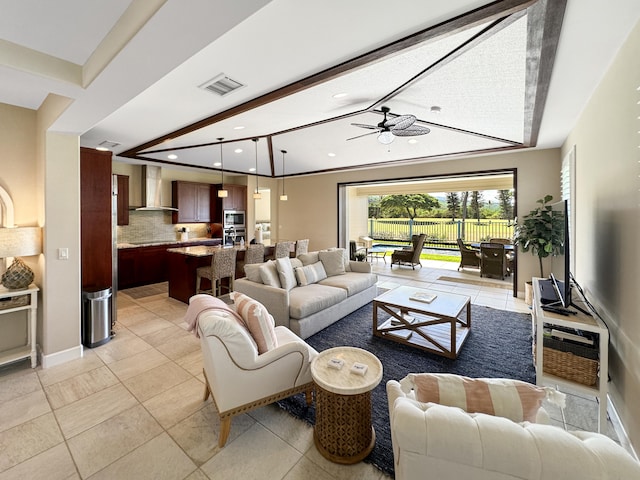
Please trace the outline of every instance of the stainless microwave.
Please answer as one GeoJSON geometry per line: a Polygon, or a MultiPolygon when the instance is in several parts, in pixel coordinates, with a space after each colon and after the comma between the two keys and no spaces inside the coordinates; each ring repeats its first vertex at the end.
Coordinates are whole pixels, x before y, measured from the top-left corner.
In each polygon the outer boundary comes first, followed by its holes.
{"type": "Polygon", "coordinates": [[[232,227],[230,226],[239,227],[246,227],[245,215],[245,211],[229,210],[224,210],[223,215],[223,224],[225,228],[232,227]]]}

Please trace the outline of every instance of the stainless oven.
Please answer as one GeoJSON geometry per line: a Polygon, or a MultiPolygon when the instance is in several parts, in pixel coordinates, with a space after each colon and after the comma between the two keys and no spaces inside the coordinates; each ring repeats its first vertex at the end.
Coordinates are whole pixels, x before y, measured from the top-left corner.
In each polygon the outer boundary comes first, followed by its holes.
{"type": "Polygon", "coordinates": [[[246,215],[245,211],[231,210],[223,210],[223,224],[224,228],[228,228],[232,227],[239,228],[244,228],[246,225],[246,215]]]}

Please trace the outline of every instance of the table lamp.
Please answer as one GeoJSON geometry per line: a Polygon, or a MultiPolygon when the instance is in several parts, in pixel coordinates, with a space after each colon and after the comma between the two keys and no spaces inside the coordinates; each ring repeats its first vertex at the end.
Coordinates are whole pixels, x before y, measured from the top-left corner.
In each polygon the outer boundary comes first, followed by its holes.
{"type": "Polygon", "coordinates": [[[41,227],[12,227],[10,228],[0,228],[0,258],[15,257],[14,261],[8,269],[3,273],[1,282],[6,288],[13,289],[23,289],[28,287],[32,282],[34,278],[34,273],[22,260],[16,257],[39,255],[42,251],[42,231],[41,227]]]}

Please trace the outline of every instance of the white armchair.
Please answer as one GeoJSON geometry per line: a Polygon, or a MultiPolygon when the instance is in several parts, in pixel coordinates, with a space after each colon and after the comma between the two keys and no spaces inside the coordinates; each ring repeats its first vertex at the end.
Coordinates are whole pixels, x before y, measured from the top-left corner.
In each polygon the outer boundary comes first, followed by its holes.
{"type": "Polygon", "coordinates": [[[218,445],[224,447],[230,431],[232,417],[301,392],[305,392],[307,404],[311,404],[313,384],[310,372],[310,362],[317,355],[316,351],[288,329],[281,326],[274,328],[278,346],[259,355],[255,342],[248,330],[239,324],[232,312],[227,312],[223,309],[213,308],[198,313],[198,330],[201,341],[205,378],[206,382],[204,400],[211,394],[218,411],[221,424],[218,445]]]}
{"type": "Polygon", "coordinates": [[[407,390],[404,380],[400,382],[392,380],[387,383],[387,388],[396,480],[413,479],[472,479],[476,480],[513,479],[523,480],[564,479],[570,480],[623,479],[640,478],[640,465],[619,445],[604,435],[588,432],[568,432],[559,427],[529,422],[517,422],[507,418],[480,413],[468,413],[461,408],[433,403],[423,403],[415,400],[415,392],[407,390]]]}

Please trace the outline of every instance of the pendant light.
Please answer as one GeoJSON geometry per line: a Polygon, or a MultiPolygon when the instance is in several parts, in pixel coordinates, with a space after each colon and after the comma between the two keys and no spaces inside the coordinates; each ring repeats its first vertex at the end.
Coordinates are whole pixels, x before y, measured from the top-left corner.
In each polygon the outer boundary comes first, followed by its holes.
{"type": "Polygon", "coordinates": [[[285,163],[284,159],[285,155],[287,152],[285,150],[281,150],[282,154],[282,195],[280,196],[280,200],[283,201],[287,201],[288,197],[285,192],[285,163]]]}
{"type": "Polygon", "coordinates": [[[258,137],[251,140],[256,143],[255,144],[255,169],[256,185],[256,189],[254,193],[253,194],[253,198],[256,199],[261,199],[262,197],[259,191],[258,184],[258,151],[257,142],[259,141],[258,137]]]}
{"type": "Polygon", "coordinates": [[[227,198],[228,196],[228,192],[224,187],[224,166],[223,162],[222,143],[223,138],[217,138],[220,143],[220,150],[221,172],[221,189],[217,191],[217,196],[220,198],[227,198]]]}

